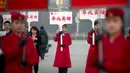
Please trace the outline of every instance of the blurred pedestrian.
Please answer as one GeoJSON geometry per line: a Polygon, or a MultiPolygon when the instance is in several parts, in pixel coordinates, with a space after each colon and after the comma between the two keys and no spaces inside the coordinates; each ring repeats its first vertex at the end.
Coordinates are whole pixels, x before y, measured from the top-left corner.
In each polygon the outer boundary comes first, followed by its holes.
{"type": "Polygon", "coordinates": [[[94,23],[94,29],[93,29],[89,32],[88,33],[88,37],[87,41],[90,45],[91,41],[92,43],[91,39],[93,34],[96,35],[99,31],[99,27],[100,29],[99,25],[100,25],[98,21],[96,20],[94,23]]]}
{"type": "MultiPolygon", "coordinates": [[[[31,36],[36,47],[37,51],[40,57],[40,52],[39,47],[41,40],[39,35],[39,31],[37,27],[36,26],[32,26],[30,32],[31,32],[31,36]]],[[[34,66],[34,73],[38,73],[39,68],[39,64],[35,65],[34,66]]]]}
{"type": "Polygon", "coordinates": [[[89,32],[88,33],[88,39],[87,40],[88,44],[90,44],[89,50],[87,58],[86,62],[86,66],[85,71],[87,73],[95,73],[97,71],[96,68],[91,67],[88,65],[88,61],[87,60],[89,60],[89,58],[92,54],[92,52],[94,48],[93,44],[91,44],[92,42],[92,35],[94,34],[95,37],[98,33],[100,27],[99,28],[100,23],[99,25],[99,21],[96,20],[94,23],[94,29],[93,29],[89,32]]]}
{"type": "Polygon", "coordinates": [[[4,29],[2,29],[8,33],[11,33],[12,32],[11,27],[11,22],[9,21],[5,21],[4,24],[4,29]]]}
{"type": "Polygon", "coordinates": [[[128,33],[127,39],[130,40],[130,30],[129,28],[128,33]]]}
{"type": "Polygon", "coordinates": [[[3,30],[3,16],[4,15],[0,14],[0,30],[3,30]]]}
{"type": "MultiPolygon", "coordinates": [[[[91,55],[89,55],[87,62],[88,64],[87,65],[92,68],[95,68],[96,71],[92,73],[98,73],[100,72],[98,71],[103,71],[105,73],[130,73],[130,56],[129,58],[130,54],[130,42],[125,38],[124,33],[124,11],[122,9],[118,8],[109,8],[111,9],[107,9],[106,14],[106,26],[107,34],[103,33],[104,34],[97,34],[95,38],[95,39],[97,43],[95,44],[91,53],[91,55]],[[102,42],[102,46],[99,45],[100,42],[102,42]],[[101,52],[103,56],[99,55],[99,51],[101,55],[101,52]],[[102,51],[100,50],[98,49],[102,49],[102,51]]],[[[85,72],[88,73],[89,73],[89,72],[85,72]]],[[[92,45],[92,42],[91,43],[92,45]]],[[[91,73],[93,72],[90,72],[91,73]]]]}
{"type": "MultiPolygon", "coordinates": [[[[1,43],[3,38],[4,37],[0,36],[0,73],[4,73],[5,63],[5,56],[4,58],[3,52],[1,48],[1,43]]],[[[0,29],[2,32],[2,27],[1,26],[3,26],[3,19],[2,15],[0,15],[0,29]]],[[[1,35],[1,34],[0,33],[0,35],[1,35]]]]}
{"type": "Polygon", "coordinates": [[[33,43],[33,41],[30,37],[26,37],[26,35],[24,38],[23,34],[25,27],[25,16],[19,13],[15,12],[11,12],[12,29],[12,33],[9,35],[4,37],[3,41],[2,42],[2,50],[5,57],[6,66],[5,67],[4,73],[32,73],[32,69],[33,65],[34,65],[38,64],[39,58],[38,60],[38,55],[35,47],[33,43]]]}
{"type": "Polygon", "coordinates": [[[57,48],[55,57],[54,64],[53,66],[58,68],[58,73],[67,73],[68,72],[68,68],[71,68],[71,61],[70,56],[69,47],[72,43],[71,37],[69,33],[67,31],[67,26],[65,23],[62,27],[62,31],[58,32],[55,37],[54,40],[56,43],[57,41],[57,48]],[[62,39],[63,43],[62,45],[61,42],[59,41],[61,41],[60,37],[64,38],[62,39]],[[63,48],[61,51],[61,46],[63,48]]]}
{"type": "Polygon", "coordinates": [[[26,20],[25,25],[25,29],[23,34],[28,35],[29,31],[28,30],[28,22],[26,20]]]}
{"type": "Polygon", "coordinates": [[[40,28],[40,32],[39,32],[41,39],[40,50],[41,60],[44,60],[45,54],[47,50],[48,41],[48,37],[47,33],[42,25],[40,28]]]}

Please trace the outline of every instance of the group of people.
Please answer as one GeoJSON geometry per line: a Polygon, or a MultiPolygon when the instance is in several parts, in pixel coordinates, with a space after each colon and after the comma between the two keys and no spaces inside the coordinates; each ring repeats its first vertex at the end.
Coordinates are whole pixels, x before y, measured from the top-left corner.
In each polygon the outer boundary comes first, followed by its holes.
{"type": "Polygon", "coordinates": [[[44,55],[45,57],[46,50],[48,43],[48,36],[43,26],[40,27],[40,31],[36,26],[32,26],[30,31],[27,31],[26,22],[26,18],[25,16],[21,14],[16,12],[12,12],[11,15],[11,22],[9,21],[5,21],[3,25],[4,25],[4,27],[3,31],[7,32],[6,33],[6,35],[0,37],[1,41],[0,39],[0,73],[32,73],[32,70],[34,70],[34,73],[38,73],[39,67],[39,55],[41,58],[41,60],[44,60],[44,55]],[[34,69],[31,68],[35,67],[34,68],[34,69]]]}
{"type": "MultiPolygon", "coordinates": [[[[85,73],[130,73],[130,35],[126,38],[124,34],[124,25],[125,27],[124,20],[124,12],[122,9],[118,8],[111,8],[106,10],[106,32],[100,32],[99,27],[99,22],[95,20],[94,26],[95,24],[95,28],[91,30],[88,34],[88,40],[87,40],[90,45],[90,46],[86,63],[85,73]],[[94,40],[95,40],[94,45],[92,40],[94,40]],[[93,35],[96,37],[93,39],[93,35]]],[[[1,73],[32,73],[32,68],[34,65],[34,69],[35,73],[39,73],[38,72],[39,54],[41,57],[41,59],[44,59],[44,54],[37,48],[44,48],[47,46],[45,45],[40,45],[38,44],[44,43],[44,44],[49,42],[45,40],[47,36],[43,36],[44,30],[40,33],[37,27],[32,27],[30,33],[24,34],[23,33],[25,29],[25,16],[19,13],[11,13],[11,23],[7,21],[3,24],[6,25],[4,30],[8,32],[9,34],[5,36],[2,37],[1,46],[2,53],[0,56],[6,59],[1,60],[0,58],[0,62],[1,61],[5,62],[5,64],[3,62],[3,66],[6,65],[3,68],[1,63],[0,66],[1,73]],[[11,28],[8,26],[11,25],[12,23],[12,30],[7,30],[7,28],[11,28]]],[[[56,53],[53,66],[58,68],[58,73],[66,73],[68,72],[68,68],[72,68],[71,61],[69,47],[72,43],[71,37],[69,33],[67,31],[67,26],[65,23],[62,27],[62,31],[58,32],[55,37],[53,41],[57,42],[57,46],[56,53]]],[[[41,30],[45,28],[41,27],[41,30]]]]}

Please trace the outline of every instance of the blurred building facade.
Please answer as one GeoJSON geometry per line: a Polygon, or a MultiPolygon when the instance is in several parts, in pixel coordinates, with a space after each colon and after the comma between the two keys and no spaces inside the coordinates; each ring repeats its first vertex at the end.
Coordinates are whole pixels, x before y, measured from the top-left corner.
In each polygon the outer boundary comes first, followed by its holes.
{"type": "MultiPolygon", "coordinates": [[[[63,6],[67,7],[71,12],[72,10],[73,16],[73,24],[67,24],[68,26],[68,32],[71,33],[73,39],[80,39],[80,38],[85,39],[87,38],[87,34],[92,28],[92,24],[91,20],[80,20],[79,27],[79,33],[77,33],[77,26],[75,20],[76,15],[79,10],[77,9],[69,9],[70,7],[70,0],[64,0],[64,2],[63,6]],[[75,38],[75,36],[79,36],[77,37],[75,38]]],[[[37,26],[39,28],[40,26],[44,26],[45,30],[47,31],[49,36],[50,36],[50,39],[54,39],[52,38],[54,37],[56,32],[57,32],[59,28],[58,25],[50,25],[49,20],[49,12],[52,11],[58,11],[58,8],[56,4],[56,0],[48,0],[48,6],[49,4],[48,9],[49,10],[39,11],[39,21],[37,22],[31,22],[30,25],[33,26],[37,26]],[[50,9],[51,8],[53,9],[50,9]]],[[[125,25],[126,29],[128,27],[130,27],[130,9],[124,8],[126,16],[125,14],[125,25]]],[[[102,22],[102,25],[105,25],[105,20],[101,19],[98,20],[102,22]]]]}

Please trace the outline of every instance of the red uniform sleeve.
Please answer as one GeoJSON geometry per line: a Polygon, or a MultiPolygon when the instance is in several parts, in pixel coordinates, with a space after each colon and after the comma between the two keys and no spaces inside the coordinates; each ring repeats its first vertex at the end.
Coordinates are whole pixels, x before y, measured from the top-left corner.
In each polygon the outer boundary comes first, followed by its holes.
{"type": "MultiPolygon", "coordinates": [[[[119,62],[116,63],[108,62],[104,63],[106,64],[104,65],[106,70],[110,72],[119,73],[123,73],[130,72],[130,47],[128,47],[126,48],[128,49],[124,48],[125,49],[127,50],[123,51],[122,50],[123,58],[123,63],[117,63],[119,62]]],[[[130,44],[128,45],[129,46],[130,44]]]]}
{"type": "Polygon", "coordinates": [[[18,44],[12,42],[14,41],[12,37],[8,36],[6,37],[4,37],[2,43],[2,50],[4,55],[7,60],[11,60],[12,59],[17,58],[17,54],[19,54],[20,48],[18,45],[18,44]]]}
{"type": "Polygon", "coordinates": [[[69,35],[68,33],[66,38],[68,38],[64,40],[63,43],[65,46],[68,46],[72,44],[72,39],[71,41],[70,33],[69,35]]]}
{"type": "Polygon", "coordinates": [[[90,47],[87,59],[87,62],[90,67],[97,67],[98,57],[98,50],[97,45],[96,45],[92,47],[92,44],[91,46],[90,44],[91,47],[90,47]]]}
{"type": "Polygon", "coordinates": [[[60,40],[60,37],[58,35],[58,33],[57,33],[54,39],[55,43],[56,42],[60,40]]]}
{"type": "Polygon", "coordinates": [[[88,32],[88,36],[87,40],[88,44],[92,44],[92,37],[90,32],[88,32]]]}
{"type": "MultiPolygon", "coordinates": [[[[88,53],[87,62],[89,64],[86,64],[90,67],[97,67],[98,57],[98,44],[92,45],[92,37],[90,32],[88,32],[88,39],[87,40],[89,45],[90,43],[90,48],[88,53]]],[[[94,33],[95,35],[97,34],[95,33],[94,33]]]]}
{"type": "Polygon", "coordinates": [[[29,51],[32,51],[29,53],[31,53],[28,58],[28,64],[30,65],[34,65],[38,64],[39,60],[39,57],[35,46],[34,45],[33,41],[30,37],[29,39],[29,42],[30,46],[29,51]]]}

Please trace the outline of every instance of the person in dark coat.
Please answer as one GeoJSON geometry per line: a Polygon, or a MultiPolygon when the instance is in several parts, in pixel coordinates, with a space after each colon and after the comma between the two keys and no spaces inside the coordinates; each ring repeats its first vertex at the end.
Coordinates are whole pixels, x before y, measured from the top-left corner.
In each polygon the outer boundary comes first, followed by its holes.
{"type": "MultiPolygon", "coordinates": [[[[40,57],[40,52],[39,48],[40,42],[41,41],[39,35],[39,31],[37,27],[36,26],[32,26],[30,32],[30,34],[33,40],[36,47],[37,51],[40,57]]],[[[38,63],[37,65],[34,66],[34,72],[37,73],[38,73],[39,67],[38,63]]]]}
{"type": "Polygon", "coordinates": [[[0,48],[0,73],[4,73],[5,61],[5,60],[2,50],[0,48]]]}
{"type": "MultiPolygon", "coordinates": [[[[5,63],[5,59],[3,54],[3,50],[2,52],[1,47],[2,37],[0,37],[0,73],[4,73],[5,63]]],[[[0,30],[2,31],[3,22],[3,18],[1,14],[0,16],[0,30]]]]}
{"type": "Polygon", "coordinates": [[[40,32],[39,32],[41,39],[40,49],[41,51],[40,50],[41,60],[44,60],[44,55],[45,57],[46,50],[48,43],[48,37],[47,33],[42,25],[40,28],[40,32]]]}
{"type": "Polygon", "coordinates": [[[5,59],[2,51],[0,47],[0,73],[4,73],[5,63],[5,59]]]}
{"type": "Polygon", "coordinates": [[[130,30],[129,28],[128,33],[127,39],[130,40],[130,30]]]}

